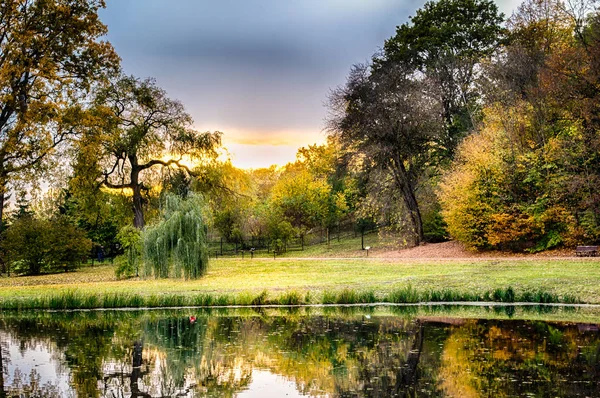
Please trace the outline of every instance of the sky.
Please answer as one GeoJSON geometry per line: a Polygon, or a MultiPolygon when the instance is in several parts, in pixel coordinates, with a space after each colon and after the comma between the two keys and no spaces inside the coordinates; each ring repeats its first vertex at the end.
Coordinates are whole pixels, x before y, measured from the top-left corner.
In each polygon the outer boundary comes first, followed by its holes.
{"type": "MultiPolygon", "coordinates": [[[[153,77],[171,98],[180,100],[194,119],[195,128],[204,131],[222,131],[224,146],[229,150],[233,165],[243,168],[267,167],[273,164],[281,165],[294,160],[298,147],[325,142],[324,124],[327,113],[326,103],[329,91],[343,84],[352,65],[368,61],[387,39],[394,35],[396,27],[406,22],[425,1],[393,0],[107,0],[107,8],[100,12],[101,19],[108,27],[108,39],[121,57],[124,72],[142,78],[153,77]]],[[[509,16],[521,0],[496,0],[500,10],[509,16]]]]}

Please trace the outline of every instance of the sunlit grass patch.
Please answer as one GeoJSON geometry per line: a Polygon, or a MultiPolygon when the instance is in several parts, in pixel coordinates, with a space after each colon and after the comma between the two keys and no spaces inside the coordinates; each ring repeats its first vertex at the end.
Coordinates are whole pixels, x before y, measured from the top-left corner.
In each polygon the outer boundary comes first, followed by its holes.
{"type": "Polygon", "coordinates": [[[197,280],[157,279],[141,279],[117,280],[114,276],[114,268],[108,265],[89,267],[72,273],[29,277],[0,277],[0,308],[120,308],[124,307],[205,306],[286,304],[354,304],[380,302],[403,303],[427,302],[476,301],[552,303],[600,303],[600,261],[587,259],[543,260],[509,260],[491,262],[487,260],[446,260],[434,261],[374,259],[279,259],[224,259],[213,261],[207,275],[197,280]]]}

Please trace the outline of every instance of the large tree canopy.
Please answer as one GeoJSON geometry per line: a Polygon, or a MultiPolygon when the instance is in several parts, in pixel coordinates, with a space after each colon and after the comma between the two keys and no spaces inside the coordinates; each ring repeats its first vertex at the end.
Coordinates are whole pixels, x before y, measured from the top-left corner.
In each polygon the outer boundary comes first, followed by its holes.
{"type": "Polygon", "coordinates": [[[189,164],[207,157],[216,157],[215,151],[220,142],[221,133],[202,133],[192,128],[192,119],[181,103],[168,97],[165,91],[158,87],[153,79],[140,80],[129,76],[124,76],[97,92],[95,115],[99,128],[90,127],[86,138],[80,141],[82,145],[76,169],[80,177],[92,176],[95,181],[109,189],[131,190],[134,216],[133,223],[136,228],[144,227],[144,192],[151,188],[144,182],[150,170],[157,167],[175,167],[192,174],[189,164]]]}
{"type": "Polygon", "coordinates": [[[382,53],[374,57],[372,65],[354,67],[345,86],[333,93],[331,100],[332,115],[329,129],[352,154],[355,162],[365,170],[384,170],[392,178],[395,188],[405,207],[415,244],[419,244],[424,238],[423,224],[417,193],[420,184],[431,170],[436,175],[436,167],[449,163],[460,140],[475,126],[480,97],[476,82],[482,59],[491,56],[503,38],[502,17],[492,0],[440,0],[436,2],[427,2],[408,23],[399,26],[395,36],[386,41],[382,53]]]}
{"type": "Polygon", "coordinates": [[[0,221],[3,214],[4,200],[15,178],[42,165],[45,158],[58,146],[76,133],[81,117],[81,110],[83,99],[93,82],[102,77],[106,71],[118,67],[119,59],[110,44],[99,40],[106,32],[106,27],[99,21],[97,11],[105,5],[103,0],[12,0],[0,2],[0,221]]]}
{"type": "Polygon", "coordinates": [[[402,62],[412,66],[417,72],[426,74],[437,86],[437,92],[443,108],[443,117],[446,124],[446,133],[440,149],[442,154],[451,156],[464,134],[473,128],[476,116],[478,92],[475,82],[477,76],[478,66],[482,59],[491,55],[502,41],[504,36],[504,30],[501,26],[503,18],[493,0],[441,0],[434,2],[427,2],[409,22],[397,27],[396,35],[385,41],[383,55],[375,59],[375,65],[383,67],[388,63],[402,62]]]}

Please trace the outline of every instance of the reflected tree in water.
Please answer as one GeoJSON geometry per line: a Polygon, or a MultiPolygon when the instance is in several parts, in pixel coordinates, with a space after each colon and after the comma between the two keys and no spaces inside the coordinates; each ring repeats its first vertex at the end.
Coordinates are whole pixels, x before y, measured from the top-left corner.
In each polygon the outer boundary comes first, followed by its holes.
{"type": "Polygon", "coordinates": [[[490,396],[501,397],[531,395],[540,396],[596,396],[600,388],[600,335],[597,326],[586,331],[584,325],[572,325],[516,321],[502,323],[498,321],[470,321],[461,327],[453,328],[444,348],[441,386],[447,395],[467,397],[490,396]]]}
{"type": "Polygon", "coordinates": [[[294,382],[299,392],[310,395],[326,395],[338,397],[416,396],[516,396],[537,392],[545,396],[568,395],[594,396],[600,387],[600,337],[597,326],[515,321],[461,321],[437,318],[373,317],[341,313],[309,316],[296,312],[275,316],[254,315],[232,316],[216,313],[208,315],[153,311],[135,313],[53,314],[4,317],[0,329],[17,344],[57,347],[61,354],[55,359],[64,361],[70,375],[70,383],[78,396],[171,397],[181,395],[208,396],[234,396],[252,384],[252,370],[261,369],[294,382]]]}
{"type": "Polygon", "coordinates": [[[152,395],[140,388],[139,383],[143,377],[151,373],[147,361],[144,361],[143,355],[144,345],[143,340],[133,342],[132,347],[124,350],[120,355],[125,355],[124,359],[127,357],[129,349],[132,350],[130,356],[131,360],[130,364],[119,361],[120,357],[118,355],[116,360],[112,360],[105,358],[104,366],[106,367],[107,363],[111,364],[111,371],[104,373],[102,382],[104,395],[109,395],[108,391],[114,392],[116,390],[120,393],[119,396],[123,396],[126,392],[130,393],[131,398],[142,397],[152,397],[152,395]],[[128,380],[129,391],[126,391],[127,383],[128,380]]]}
{"type": "Polygon", "coordinates": [[[42,383],[40,374],[38,373],[36,369],[32,369],[27,375],[18,369],[15,372],[12,382],[7,391],[9,397],[21,397],[44,398],[61,398],[63,395],[59,389],[58,386],[50,382],[42,383]]]}
{"type": "Polygon", "coordinates": [[[43,316],[16,317],[4,323],[4,330],[8,331],[18,343],[22,350],[29,348],[35,349],[39,345],[48,347],[53,345],[63,354],[65,363],[70,370],[71,378],[71,384],[78,396],[87,397],[99,397],[98,380],[102,379],[103,373],[102,369],[103,359],[110,355],[112,338],[115,332],[115,324],[102,318],[96,319],[94,317],[79,319],[72,314],[63,317],[46,314],[43,316]]]}
{"type": "Polygon", "coordinates": [[[143,372],[142,368],[143,364],[143,340],[141,341],[135,341],[133,346],[132,361],[132,370],[130,378],[131,384],[130,382],[131,396],[132,398],[137,397],[150,397],[150,395],[144,392],[140,391],[139,386],[139,381],[144,375],[148,373],[147,367],[143,372]]]}
{"type": "Polygon", "coordinates": [[[0,338],[0,398],[6,398],[6,392],[4,380],[5,372],[8,372],[8,368],[4,364],[4,359],[8,353],[8,348],[6,343],[3,338],[0,338]]]}

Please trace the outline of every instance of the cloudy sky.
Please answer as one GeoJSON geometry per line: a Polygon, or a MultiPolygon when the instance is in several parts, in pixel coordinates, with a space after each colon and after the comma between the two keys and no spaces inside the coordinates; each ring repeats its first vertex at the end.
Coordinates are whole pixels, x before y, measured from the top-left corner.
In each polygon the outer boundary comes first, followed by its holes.
{"type": "MultiPolygon", "coordinates": [[[[107,0],[107,8],[100,13],[109,30],[108,38],[121,57],[125,73],[143,77],[154,77],[170,96],[182,101],[193,118],[198,129],[224,132],[224,144],[231,154],[233,163],[240,167],[266,167],[272,164],[283,164],[294,159],[297,148],[325,140],[323,130],[326,113],[325,104],[329,90],[343,83],[352,64],[367,61],[395,31],[396,26],[405,22],[426,1],[388,0],[107,0]]],[[[521,0],[496,0],[500,8],[508,16],[521,0]]]]}

